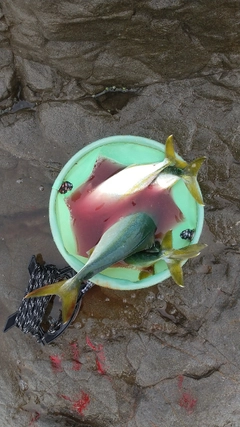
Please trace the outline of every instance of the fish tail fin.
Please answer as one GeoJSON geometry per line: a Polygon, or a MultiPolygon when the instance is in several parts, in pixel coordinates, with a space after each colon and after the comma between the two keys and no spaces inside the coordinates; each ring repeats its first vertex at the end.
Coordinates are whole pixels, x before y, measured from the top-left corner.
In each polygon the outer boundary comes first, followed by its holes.
{"type": "Polygon", "coordinates": [[[166,263],[170,273],[175,283],[182,287],[184,286],[183,281],[183,274],[182,270],[181,261],[177,259],[172,259],[171,256],[174,251],[173,247],[172,246],[172,229],[165,234],[165,235],[162,241],[162,248],[163,258],[166,263]]]}
{"type": "Polygon", "coordinates": [[[190,258],[196,257],[200,254],[201,250],[208,246],[205,244],[193,244],[176,250],[172,248],[172,229],[164,236],[162,243],[162,250],[164,255],[164,259],[167,265],[171,275],[176,284],[182,287],[184,286],[182,268],[182,264],[190,258]]]}
{"type": "Polygon", "coordinates": [[[46,296],[53,295],[57,295],[61,298],[62,304],[62,317],[63,323],[66,323],[71,317],[74,311],[78,296],[78,287],[69,287],[69,282],[73,279],[67,279],[69,280],[64,280],[53,284],[44,286],[29,293],[24,297],[26,298],[46,296]]]}
{"type": "Polygon", "coordinates": [[[172,257],[172,258],[176,259],[175,258],[184,260],[187,259],[197,257],[204,248],[207,247],[207,244],[204,244],[198,243],[196,244],[191,244],[188,246],[184,247],[180,249],[173,250],[172,257]]]}
{"type": "Polygon", "coordinates": [[[165,148],[165,152],[166,156],[171,163],[171,165],[183,170],[181,176],[185,183],[188,189],[194,198],[199,204],[204,205],[204,203],[199,188],[197,181],[197,175],[200,168],[206,157],[197,158],[190,163],[188,163],[181,159],[177,156],[174,149],[173,137],[171,134],[166,141],[165,148]]]}
{"type": "Polygon", "coordinates": [[[167,265],[170,272],[171,276],[175,283],[181,287],[184,287],[183,274],[181,262],[176,260],[175,261],[171,260],[166,260],[167,265]]]}
{"type": "Polygon", "coordinates": [[[175,152],[174,147],[173,135],[170,135],[167,139],[165,145],[165,154],[166,158],[170,161],[172,166],[176,166],[176,167],[181,169],[185,168],[188,164],[188,163],[178,157],[175,152]]]}
{"type": "Polygon", "coordinates": [[[203,162],[205,161],[206,157],[202,157],[194,160],[190,163],[184,168],[182,177],[189,191],[194,198],[200,205],[204,205],[203,199],[197,182],[197,175],[200,168],[203,162]]]}

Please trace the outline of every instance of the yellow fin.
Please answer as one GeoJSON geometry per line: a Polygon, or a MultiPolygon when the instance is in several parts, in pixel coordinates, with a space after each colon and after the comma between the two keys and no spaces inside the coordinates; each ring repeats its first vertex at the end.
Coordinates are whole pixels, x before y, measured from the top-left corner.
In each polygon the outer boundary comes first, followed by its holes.
{"type": "Polygon", "coordinates": [[[172,277],[176,284],[182,287],[184,287],[183,277],[183,273],[182,268],[180,261],[175,261],[171,260],[170,262],[167,262],[168,267],[172,277]]]}
{"type": "Polygon", "coordinates": [[[171,164],[181,169],[185,168],[188,164],[188,163],[181,159],[177,158],[174,148],[173,137],[173,135],[170,135],[167,139],[165,145],[165,152],[166,158],[170,160],[171,164]]]}
{"type": "Polygon", "coordinates": [[[184,168],[183,174],[182,177],[189,191],[194,198],[200,205],[204,205],[204,203],[199,188],[197,181],[197,175],[200,168],[203,162],[205,161],[206,157],[202,157],[194,160],[184,168]]]}
{"type": "Polygon", "coordinates": [[[164,254],[164,259],[166,263],[172,277],[176,284],[182,287],[184,286],[183,281],[183,275],[181,263],[183,259],[186,259],[186,255],[185,253],[183,258],[182,254],[181,250],[177,251],[179,252],[181,256],[177,256],[175,257],[174,255],[176,251],[172,248],[172,241],[173,243],[172,234],[172,230],[169,230],[165,235],[162,241],[162,251],[164,254]]]}
{"type": "Polygon", "coordinates": [[[172,250],[172,230],[169,230],[164,236],[164,237],[161,244],[162,252],[165,251],[172,250]]]}
{"type": "Polygon", "coordinates": [[[57,295],[61,298],[62,304],[62,317],[63,323],[67,322],[71,317],[74,311],[77,300],[78,295],[78,291],[77,287],[73,287],[69,288],[69,286],[64,286],[67,281],[68,280],[65,280],[49,285],[44,286],[31,292],[25,296],[25,298],[38,297],[52,295],[57,295]]]}
{"type": "Polygon", "coordinates": [[[174,250],[173,251],[171,255],[171,259],[185,260],[186,259],[197,257],[204,248],[208,246],[205,244],[201,244],[197,243],[199,244],[192,244],[188,246],[184,247],[180,249],[174,250]]]}
{"type": "Polygon", "coordinates": [[[172,277],[176,284],[183,287],[184,285],[183,280],[182,263],[190,258],[196,257],[200,254],[201,250],[208,246],[207,245],[198,243],[196,244],[192,244],[188,246],[178,249],[172,249],[172,229],[165,234],[165,235],[162,241],[162,257],[166,263],[172,277]]]}
{"type": "Polygon", "coordinates": [[[139,275],[138,280],[142,280],[149,277],[153,275],[153,272],[144,270],[140,272],[139,275]]]}
{"type": "Polygon", "coordinates": [[[63,280],[63,281],[58,282],[48,285],[44,286],[33,291],[29,293],[25,296],[25,298],[34,297],[46,296],[51,295],[59,295],[60,297],[59,291],[62,286],[66,281],[67,280],[63,280]]]}
{"type": "Polygon", "coordinates": [[[199,204],[204,205],[203,199],[197,182],[197,175],[200,168],[206,157],[197,158],[188,164],[185,160],[179,159],[175,152],[174,148],[173,139],[173,135],[170,135],[167,139],[165,145],[165,154],[166,158],[170,161],[171,166],[174,166],[179,169],[182,169],[182,173],[181,177],[184,181],[188,189],[192,195],[199,204]]]}
{"type": "Polygon", "coordinates": [[[94,251],[94,250],[96,246],[93,246],[92,248],[87,251],[88,258],[89,257],[90,257],[94,251]]]}

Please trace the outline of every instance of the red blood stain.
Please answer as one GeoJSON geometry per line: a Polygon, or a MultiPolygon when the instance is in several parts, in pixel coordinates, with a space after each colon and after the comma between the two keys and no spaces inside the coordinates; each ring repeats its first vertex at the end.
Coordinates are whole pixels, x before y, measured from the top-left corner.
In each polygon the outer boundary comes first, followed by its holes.
{"type": "Polygon", "coordinates": [[[73,403],[73,409],[74,409],[81,415],[83,415],[83,412],[89,404],[90,402],[90,398],[88,394],[82,391],[81,394],[80,398],[74,402],[73,403]]]}
{"type": "Polygon", "coordinates": [[[192,413],[193,410],[197,402],[197,398],[196,400],[188,391],[183,391],[183,385],[184,377],[183,375],[179,375],[178,378],[178,388],[181,393],[181,396],[178,402],[179,406],[180,406],[186,410],[189,414],[192,413]]]}
{"type": "Polygon", "coordinates": [[[52,368],[55,373],[61,372],[63,371],[61,358],[59,356],[55,355],[50,355],[49,358],[50,359],[52,368]]]}
{"type": "Polygon", "coordinates": [[[88,346],[89,347],[93,350],[95,351],[99,351],[102,350],[102,346],[103,348],[102,344],[97,345],[97,346],[93,344],[89,337],[87,335],[86,337],[86,342],[88,346]]]}
{"type": "Polygon", "coordinates": [[[96,364],[97,370],[101,375],[102,373],[102,375],[106,373],[105,369],[101,361],[97,358],[96,359],[96,364]]]}
{"type": "Polygon", "coordinates": [[[80,361],[74,360],[73,363],[72,369],[76,371],[79,371],[80,370],[82,365],[80,361]]]}
{"type": "Polygon", "coordinates": [[[86,338],[86,342],[89,347],[96,352],[96,365],[98,373],[102,374],[102,375],[106,373],[105,366],[105,356],[103,346],[102,344],[97,345],[97,346],[92,343],[88,336],[86,338]]]}
{"type": "Polygon", "coordinates": [[[73,342],[71,343],[70,344],[70,348],[71,348],[73,364],[72,369],[76,371],[80,370],[82,365],[80,361],[79,362],[80,353],[77,342],[73,342]]]}
{"type": "Polygon", "coordinates": [[[189,392],[184,392],[181,397],[179,401],[179,405],[185,409],[189,413],[191,413],[197,402],[197,399],[194,399],[189,392]]]}
{"type": "Polygon", "coordinates": [[[60,394],[60,398],[61,397],[66,400],[71,401],[72,401],[70,397],[66,396],[67,395],[60,394]]]}
{"type": "Polygon", "coordinates": [[[86,257],[89,250],[96,245],[104,232],[123,216],[129,215],[140,211],[147,212],[153,219],[157,226],[156,232],[165,234],[168,230],[172,228],[183,219],[182,213],[175,203],[168,189],[162,189],[159,185],[152,184],[140,191],[116,199],[107,193],[102,195],[97,186],[124,168],[124,166],[105,158],[99,158],[96,162],[90,178],[72,193],[65,201],[70,212],[72,220],[72,228],[76,239],[78,254],[86,257]]]}
{"type": "Polygon", "coordinates": [[[81,415],[83,415],[83,411],[86,409],[90,402],[90,398],[88,394],[83,391],[81,391],[81,394],[79,398],[75,400],[73,400],[69,397],[65,395],[60,395],[62,398],[71,402],[72,402],[72,408],[76,411],[81,415]]]}
{"type": "Polygon", "coordinates": [[[182,388],[184,377],[183,375],[179,375],[178,378],[178,389],[181,390],[182,388]]]}
{"type": "Polygon", "coordinates": [[[39,417],[40,419],[40,415],[36,410],[31,416],[31,417],[30,421],[29,426],[34,426],[36,421],[38,421],[39,417]]]}
{"type": "Polygon", "coordinates": [[[105,356],[103,348],[103,346],[101,346],[101,348],[98,352],[96,359],[96,365],[97,369],[100,374],[104,374],[106,373],[105,366],[105,356]]]}

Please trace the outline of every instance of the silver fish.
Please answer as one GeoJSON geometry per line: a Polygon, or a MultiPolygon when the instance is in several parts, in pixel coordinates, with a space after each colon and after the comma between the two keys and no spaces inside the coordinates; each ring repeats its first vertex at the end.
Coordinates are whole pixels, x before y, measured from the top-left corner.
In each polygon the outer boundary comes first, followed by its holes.
{"type": "Polygon", "coordinates": [[[197,202],[203,204],[202,197],[197,182],[197,174],[205,158],[205,157],[196,159],[189,164],[183,160],[179,159],[174,150],[173,137],[172,135],[167,138],[165,146],[165,159],[161,162],[146,164],[132,165],[125,168],[100,184],[89,194],[89,198],[98,201],[109,199],[116,201],[125,196],[142,190],[152,183],[154,183],[162,189],[171,188],[179,179],[183,179],[187,187],[197,202]]]}

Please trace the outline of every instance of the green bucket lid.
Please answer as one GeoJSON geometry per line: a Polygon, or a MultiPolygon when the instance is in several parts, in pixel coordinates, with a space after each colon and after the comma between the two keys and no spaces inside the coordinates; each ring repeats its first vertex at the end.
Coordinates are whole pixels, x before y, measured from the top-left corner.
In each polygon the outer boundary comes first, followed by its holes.
{"type": "MultiPolygon", "coordinates": [[[[157,141],[137,136],[122,135],[124,136],[113,136],[101,139],[88,145],[75,154],[67,163],[63,168],[54,183],[52,189],[50,197],[49,210],[50,225],[54,241],[63,257],[70,266],[78,272],[88,259],[77,254],[76,240],[72,228],[70,212],[65,202],[65,198],[70,196],[73,191],[88,180],[96,161],[100,157],[105,157],[127,166],[133,164],[153,163],[162,161],[165,157],[165,146],[157,141]],[[73,184],[73,189],[65,195],[60,193],[59,189],[64,181],[68,181],[73,184]]],[[[154,266],[155,274],[141,280],[138,279],[138,272],[134,269],[129,268],[113,267],[107,269],[102,273],[95,275],[91,280],[96,284],[105,287],[121,290],[130,290],[139,289],[151,286],[163,281],[171,275],[164,261],[158,261],[154,266]]],[[[181,179],[171,188],[171,193],[176,204],[182,212],[184,217],[184,221],[178,224],[173,230],[173,247],[176,249],[190,244],[189,241],[182,240],[180,236],[181,231],[185,229],[195,229],[194,237],[191,243],[197,243],[200,237],[202,230],[204,218],[204,208],[196,202],[181,179]]]]}

